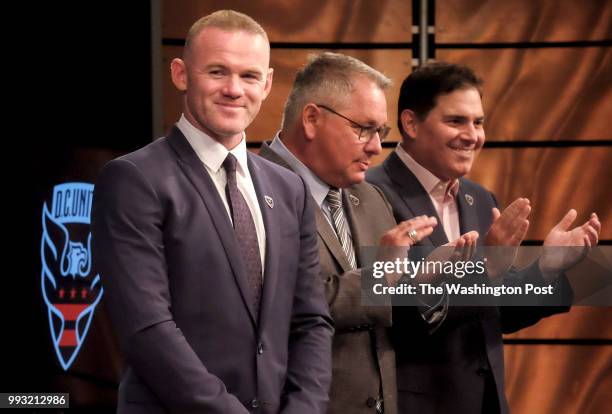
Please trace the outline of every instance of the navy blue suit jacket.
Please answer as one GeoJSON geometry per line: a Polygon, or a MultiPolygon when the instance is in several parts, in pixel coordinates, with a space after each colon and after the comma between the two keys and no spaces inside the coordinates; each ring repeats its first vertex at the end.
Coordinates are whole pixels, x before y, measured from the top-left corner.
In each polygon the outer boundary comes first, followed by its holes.
{"type": "Polygon", "coordinates": [[[249,298],[247,278],[232,225],[219,194],[205,168],[181,132],[175,127],[170,134],[133,153],[112,161],[103,168],[95,188],[92,221],[95,263],[101,275],[107,306],[125,356],[127,367],[119,388],[119,412],[238,413],[253,411],[260,413],[324,413],[326,408],[331,377],[331,341],[333,329],[320,278],[314,211],[303,181],[296,175],[253,154],[248,154],[248,165],[258,197],[266,231],[266,251],[263,290],[259,321],[249,298]],[[271,198],[273,203],[264,202],[264,196],[271,198]]]}
{"type": "MultiPolygon", "coordinates": [[[[502,333],[510,333],[535,323],[543,317],[568,310],[567,306],[517,307],[449,307],[446,319],[434,333],[430,334],[429,329],[415,307],[398,306],[393,309],[393,339],[396,353],[399,413],[416,412],[422,414],[452,412],[470,414],[484,412],[508,412],[508,406],[504,392],[504,365],[502,333]],[[483,412],[483,401],[487,402],[483,412]]],[[[393,208],[395,217],[398,222],[421,215],[438,216],[429,196],[418,180],[393,151],[382,164],[369,170],[366,179],[381,188],[393,208]]],[[[497,203],[493,194],[474,182],[461,178],[457,197],[461,234],[474,230],[479,231],[481,244],[492,223],[492,209],[497,203]]],[[[442,226],[438,224],[430,236],[421,241],[420,245],[433,248],[448,243],[447,237],[442,226]]],[[[537,285],[545,284],[536,264],[516,275],[537,285]]],[[[571,295],[571,289],[566,278],[561,276],[557,291],[564,295],[571,295]]],[[[572,298],[565,298],[563,303],[570,303],[572,298]]]]}

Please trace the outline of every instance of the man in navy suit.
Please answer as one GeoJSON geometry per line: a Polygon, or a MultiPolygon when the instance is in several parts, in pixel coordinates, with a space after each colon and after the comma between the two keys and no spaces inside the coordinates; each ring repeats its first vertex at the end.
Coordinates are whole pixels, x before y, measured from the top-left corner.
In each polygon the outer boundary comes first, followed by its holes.
{"type": "Polygon", "coordinates": [[[302,178],[247,151],[244,130],[253,120],[271,89],[272,71],[269,67],[269,40],[261,27],[247,15],[231,11],[218,11],[195,22],[187,37],[183,58],[171,61],[172,82],[184,95],[184,113],[168,136],[105,165],[96,185],[92,217],[95,259],[104,284],[106,302],[128,366],[119,386],[118,411],[122,413],[325,413],[331,377],[331,341],[333,329],[320,278],[314,210],[302,178]]]}
{"type": "MultiPolygon", "coordinates": [[[[419,242],[425,249],[440,246],[468,231],[477,231],[480,235],[478,242],[487,246],[504,246],[511,251],[522,242],[528,228],[529,200],[520,197],[500,213],[493,193],[462,177],[468,173],[484,142],[484,113],[481,100],[481,82],[469,68],[445,63],[434,63],[414,71],[402,83],[398,105],[398,124],[403,140],[380,166],[370,169],[366,179],[382,189],[392,206],[396,220],[406,220],[423,214],[436,217],[439,224],[430,235],[419,242]]],[[[449,307],[443,323],[433,333],[413,307],[395,307],[393,313],[393,336],[397,362],[398,404],[400,413],[506,413],[508,409],[504,391],[504,375],[502,333],[512,332],[535,323],[543,317],[569,308],[552,306],[532,307],[449,307]]],[[[582,256],[578,254],[560,261],[553,255],[545,254],[526,271],[505,273],[507,268],[502,265],[500,273],[505,277],[526,279],[535,284],[554,284],[556,294],[564,304],[570,303],[572,294],[566,278],[558,274],[579,261],[582,256]]],[[[600,225],[595,213],[581,226],[569,229],[576,216],[576,210],[570,210],[560,223],[551,230],[544,242],[545,246],[591,246],[597,243],[600,225]]]]}

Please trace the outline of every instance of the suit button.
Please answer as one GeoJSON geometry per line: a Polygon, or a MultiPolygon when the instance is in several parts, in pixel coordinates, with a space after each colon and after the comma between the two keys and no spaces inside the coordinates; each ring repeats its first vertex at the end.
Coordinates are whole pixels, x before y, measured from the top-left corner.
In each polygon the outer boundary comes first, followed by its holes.
{"type": "Polygon", "coordinates": [[[263,354],[264,350],[263,343],[259,343],[257,348],[257,352],[259,355],[263,354]]]}
{"type": "Polygon", "coordinates": [[[369,397],[366,401],[366,405],[371,408],[375,406],[376,404],[376,399],[372,397],[369,397]]]}
{"type": "Polygon", "coordinates": [[[252,408],[257,409],[255,408],[259,408],[260,403],[259,402],[255,397],[250,403],[251,407],[252,408]]]}
{"type": "Polygon", "coordinates": [[[490,370],[484,367],[481,367],[477,369],[476,372],[477,375],[483,377],[487,375],[488,375],[489,371],[490,370]]]}

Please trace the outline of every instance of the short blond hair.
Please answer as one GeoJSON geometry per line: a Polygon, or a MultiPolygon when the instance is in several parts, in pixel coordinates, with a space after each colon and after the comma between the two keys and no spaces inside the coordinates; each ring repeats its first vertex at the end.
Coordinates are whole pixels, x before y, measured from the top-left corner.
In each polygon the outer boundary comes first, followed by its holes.
{"type": "Polygon", "coordinates": [[[282,122],[282,127],[297,121],[301,115],[304,106],[310,102],[338,106],[346,103],[355,89],[354,82],[358,77],[364,77],[374,83],[383,91],[391,84],[391,80],[381,73],[358,59],[347,55],[329,52],[324,52],[317,55],[310,55],[307,63],[296,75],[291,92],[285,104],[282,122]]]}
{"type": "Polygon", "coordinates": [[[267,34],[261,25],[249,16],[243,13],[232,10],[219,10],[197,20],[190,28],[185,41],[185,53],[189,50],[194,38],[204,29],[208,27],[214,27],[228,31],[242,31],[256,35],[260,35],[269,43],[267,34]]]}

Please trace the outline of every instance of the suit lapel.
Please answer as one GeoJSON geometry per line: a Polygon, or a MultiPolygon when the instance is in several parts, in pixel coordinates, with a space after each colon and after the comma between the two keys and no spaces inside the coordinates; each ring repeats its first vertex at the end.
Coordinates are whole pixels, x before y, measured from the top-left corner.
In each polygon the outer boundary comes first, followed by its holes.
{"type": "Polygon", "coordinates": [[[427,238],[434,246],[439,246],[448,243],[448,240],[436,210],[428,194],[416,177],[405,165],[399,158],[395,152],[392,152],[384,162],[383,167],[390,178],[399,189],[398,193],[408,209],[412,212],[414,217],[422,215],[433,216],[438,220],[438,224],[434,229],[433,233],[427,238]]]}
{"type": "Polygon", "coordinates": [[[317,208],[315,213],[316,219],[317,233],[331,254],[340,266],[343,272],[351,271],[351,266],[343,250],[335,231],[319,207],[317,208]]]}
{"type": "MultiPolygon", "coordinates": [[[[344,272],[351,270],[351,267],[342,248],[338,238],[333,228],[323,213],[320,208],[316,208],[315,213],[317,232],[319,236],[331,254],[335,259],[344,272]]],[[[259,155],[288,169],[293,171],[289,164],[286,161],[270,148],[268,144],[264,142],[260,150],[259,155]]]]}
{"type": "Polygon", "coordinates": [[[282,166],[291,171],[294,171],[289,164],[280,156],[273,150],[270,147],[268,142],[263,142],[259,152],[260,156],[281,166],[282,166]]]}
{"type": "Polygon", "coordinates": [[[178,128],[174,127],[168,137],[168,142],[179,155],[178,164],[185,174],[195,187],[208,211],[226,254],[244,303],[250,314],[252,323],[256,326],[255,313],[251,303],[247,278],[242,260],[232,260],[240,256],[240,252],[231,222],[228,216],[227,211],[211,178],[200,160],[178,128]]]}
{"type": "MultiPolygon", "coordinates": [[[[473,195],[465,192],[465,188],[460,179],[459,191],[457,195],[457,199],[460,221],[460,229],[462,234],[472,230],[479,230],[478,224],[477,201],[473,195]]],[[[480,234],[480,240],[483,240],[484,234],[480,234]]]]}
{"type": "Polygon", "coordinates": [[[263,284],[263,290],[260,313],[260,323],[259,330],[263,329],[263,325],[267,318],[275,291],[278,278],[278,271],[280,234],[278,224],[274,217],[274,203],[275,195],[270,184],[270,180],[265,169],[259,167],[254,157],[248,154],[248,163],[251,176],[254,185],[266,232],[266,245],[265,264],[263,284]],[[270,205],[266,200],[270,200],[270,205]]]}
{"type": "Polygon", "coordinates": [[[372,212],[365,210],[361,201],[362,196],[357,186],[352,186],[343,190],[343,203],[347,218],[351,231],[353,243],[358,261],[358,267],[361,267],[367,262],[363,256],[361,246],[375,246],[381,241],[373,239],[371,231],[367,231],[367,229],[363,229],[363,225],[367,226],[371,219],[369,217],[372,212]]]}

